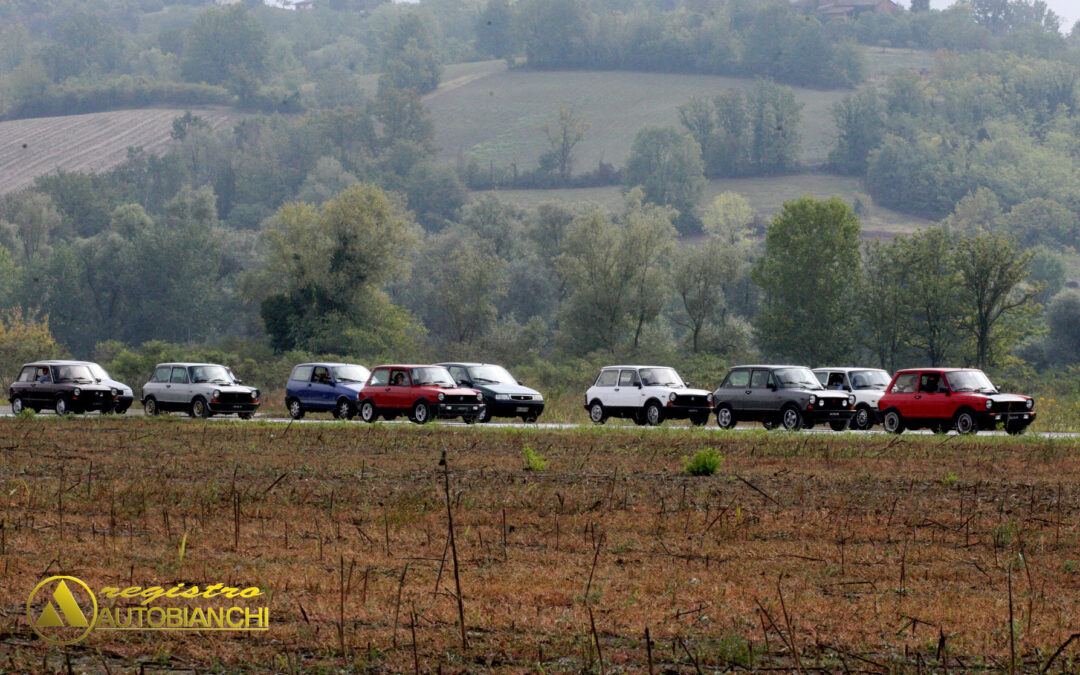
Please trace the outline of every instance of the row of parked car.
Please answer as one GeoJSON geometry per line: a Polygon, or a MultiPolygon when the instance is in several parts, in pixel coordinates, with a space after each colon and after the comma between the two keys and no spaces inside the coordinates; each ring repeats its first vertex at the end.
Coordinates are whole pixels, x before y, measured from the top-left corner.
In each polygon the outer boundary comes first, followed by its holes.
{"type": "MultiPolygon", "coordinates": [[[[765,428],[803,429],[826,423],[835,431],[847,429],[866,430],[879,423],[892,434],[924,426],[940,433],[952,429],[964,434],[1001,426],[1009,433],[1021,433],[1036,419],[1032,397],[1000,393],[981,370],[965,368],[921,368],[901,370],[891,377],[885,370],[870,368],[816,368],[786,365],[746,365],[731,368],[715,392],[691,388],[672,367],[621,365],[603,368],[585,394],[584,407],[593,423],[602,424],[612,417],[629,418],[642,425],[657,425],[668,419],[686,419],[699,427],[715,416],[718,426],[728,430],[740,422],[761,422],[765,428]]],[[[366,422],[406,416],[419,425],[437,418],[462,418],[466,423],[486,422],[497,416],[535,422],[544,411],[544,398],[538,391],[524,386],[500,365],[465,362],[449,362],[426,365],[382,365],[370,370],[358,364],[320,362],[295,365],[286,384],[285,405],[295,420],[310,412],[328,412],[340,419],[359,417],[366,422]]],[[[84,361],[50,360],[25,364],[8,392],[13,412],[51,408],[59,414],[88,412],[123,413],[134,403],[133,389],[112,379],[99,364],[84,361]]],[[[230,413],[248,420],[260,405],[260,390],[244,385],[229,367],[217,364],[176,362],[158,364],[142,390],[141,403],[147,415],[183,410],[195,418],[230,413]]]]}

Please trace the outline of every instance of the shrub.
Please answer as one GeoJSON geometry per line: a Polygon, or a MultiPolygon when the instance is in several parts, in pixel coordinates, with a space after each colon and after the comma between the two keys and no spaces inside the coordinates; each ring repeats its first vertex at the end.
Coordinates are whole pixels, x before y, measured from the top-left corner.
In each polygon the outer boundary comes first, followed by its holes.
{"type": "Polygon", "coordinates": [[[720,465],[723,460],[723,456],[713,449],[708,449],[697,452],[692,458],[686,458],[684,466],[684,473],[695,476],[707,476],[715,474],[720,465]]]}
{"type": "Polygon", "coordinates": [[[529,446],[525,446],[524,453],[526,464],[524,468],[527,471],[542,471],[548,465],[548,461],[543,456],[538,454],[529,446]]]}

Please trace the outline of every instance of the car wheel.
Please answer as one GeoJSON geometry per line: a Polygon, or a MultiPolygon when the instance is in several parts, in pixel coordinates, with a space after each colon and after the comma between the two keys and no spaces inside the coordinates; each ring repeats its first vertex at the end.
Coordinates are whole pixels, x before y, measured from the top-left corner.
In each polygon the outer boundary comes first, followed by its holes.
{"type": "Polygon", "coordinates": [[[16,397],[12,399],[11,404],[12,413],[15,415],[19,415],[23,411],[24,407],[24,402],[20,397],[16,397]]]}
{"type": "Polygon", "coordinates": [[[538,416],[534,414],[528,414],[526,415],[522,415],[521,418],[522,422],[528,424],[535,424],[538,420],[538,416]]]}
{"type": "Polygon", "coordinates": [[[595,401],[590,407],[589,412],[589,416],[591,421],[596,424],[604,424],[608,418],[603,406],[599,401],[595,401]]]}
{"type": "Polygon", "coordinates": [[[828,424],[832,430],[836,432],[841,432],[848,428],[850,422],[842,421],[833,421],[828,424]]]}
{"type": "Polygon", "coordinates": [[[930,428],[931,432],[935,434],[946,434],[949,428],[947,424],[941,423],[931,424],[930,428]]]}
{"type": "Polygon", "coordinates": [[[766,419],[762,420],[762,425],[764,429],[768,430],[772,430],[776,428],[777,424],[776,419],[766,419]]]}
{"type": "Polygon", "coordinates": [[[870,429],[873,424],[873,419],[871,411],[869,407],[864,405],[857,408],[855,414],[852,419],[851,425],[852,429],[863,431],[870,429]]]}
{"type": "Polygon", "coordinates": [[[731,429],[735,427],[737,423],[735,416],[731,408],[726,405],[722,405],[717,409],[716,416],[718,426],[722,429],[731,429]]]}
{"type": "Polygon", "coordinates": [[[490,422],[492,417],[489,406],[485,406],[485,409],[481,413],[476,416],[475,421],[482,423],[486,423],[490,422]]]}
{"type": "Polygon", "coordinates": [[[663,411],[659,404],[655,402],[647,404],[644,414],[645,420],[649,426],[657,426],[663,422],[663,411]]]}
{"type": "Polygon", "coordinates": [[[64,415],[70,412],[66,399],[62,395],[55,400],[54,406],[54,410],[57,415],[64,415]]]}
{"type": "Polygon", "coordinates": [[[377,417],[377,411],[373,402],[368,399],[361,404],[359,413],[362,420],[367,423],[372,423],[376,421],[377,417]]]}
{"type": "Polygon", "coordinates": [[[155,416],[159,414],[159,410],[155,398],[147,398],[144,402],[144,412],[146,416],[155,416]]]}
{"type": "Polygon", "coordinates": [[[238,414],[239,419],[244,420],[249,420],[253,418],[254,414],[253,412],[242,412],[238,414]]]}
{"type": "Polygon", "coordinates": [[[125,415],[128,409],[128,405],[123,407],[118,407],[113,409],[113,412],[118,415],[125,415]]]}
{"type": "Polygon", "coordinates": [[[296,398],[292,398],[287,402],[288,411],[292,419],[297,420],[301,419],[305,416],[305,411],[300,401],[296,398]]]}
{"type": "Polygon", "coordinates": [[[978,432],[978,424],[974,414],[968,410],[963,410],[958,412],[955,418],[954,423],[956,429],[959,434],[972,434],[978,432]]]}
{"type": "Polygon", "coordinates": [[[1023,424],[1013,424],[1007,423],[1003,426],[1006,433],[1010,435],[1018,435],[1023,434],[1027,427],[1027,425],[1023,424]]]}
{"type": "Polygon", "coordinates": [[[463,422],[467,425],[471,425],[475,424],[477,420],[477,416],[462,416],[463,422]]]}
{"type": "Polygon", "coordinates": [[[338,419],[350,420],[354,417],[355,413],[352,403],[348,399],[342,398],[337,401],[334,413],[334,417],[338,419]]]}
{"type": "Polygon", "coordinates": [[[201,397],[197,397],[192,401],[189,413],[192,418],[209,418],[211,414],[208,406],[205,400],[201,397]]]}
{"type": "Polygon", "coordinates": [[[899,434],[904,431],[905,425],[902,417],[898,410],[890,409],[885,412],[882,423],[885,431],[889,433],[899,434]]]}
{"type": "Polygon", "coordinates": [[[429,421],[430,413],[429,407],[426,401],[418,401],[414,406],[412,410],[411,419],[415,424],[425,424],[429,421]]]}
{"type": "Polygon", "coordinates": [[[709,417],[707,413],[703,415],[697,415],[690,417],[690,421],[693,426],[702,426],[707,424],[709,417]]]}
{"type": "Polygon", "coordinates": [[[803,417],[801,411],[793,405],[790,405],[781,412],[781,422],[785,430],[790,431],[800,430],[803,426],[803,417]]]}

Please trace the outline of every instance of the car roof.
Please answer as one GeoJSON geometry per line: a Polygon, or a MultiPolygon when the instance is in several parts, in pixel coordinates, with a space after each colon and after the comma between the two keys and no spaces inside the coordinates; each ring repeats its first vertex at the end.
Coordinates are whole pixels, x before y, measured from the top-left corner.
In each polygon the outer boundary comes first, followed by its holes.
{"type": "Polygon", "coordinates": [[[838,371],[845,372],[860,371],[873,370],[887,372],[884,369],[875,367],[849,367],[820,367],[811,369],[815,372],[820,371],[838,371]]]}
{"type": "Polygon", "coordinates": [[[298,364],[293,368],[304,366],[311,366],[315,367],[320,366],[328,367],[347,366],[358,366],[366,369],[367,367],[361,364],[338,362],[307,362],[298,364]]]}
{"type": "Polygon", "coordinates": [[[616,365],[606,366],[602,368],[602,370],[617,369],[629,369],[652,368],[670,368],[674,370],[676,369],[671,366],[643,365],[638,364],[640,365],[616,365]]]}
{"type": "Polygon", "coordinates": [[[740,365],[731,367],[731,370],[738,369],[749,369],[753,368],[760,369],[795,368],[805,368],[806,366],[791,364],[751,364],[747,365],[740,365]]]}
{"type": "Polygon", "coordinates": [[[182,367],[201,366],[215,366],[228,367],[220,364],[201,362],[161,362],[156,365],[155,368],[165,366],[178,366],[182,367]]]}
{"type": "Polygon", "coordinates": [[[928,372],[940,372],[945,373],[949,372],[970,371],[975,371],[980,369],[972,368],[946,367],[924,367],[908,368],[897,371],[897,374],[907,373],[928,372]]]}
{"type": "Polygon", "coordinates": [[[381,364],[371,369],[406,369],[426,367],[437,367],[438,364],[381,364]]]}
{"type": "Polygon", "coordinates": [[[453,366],[460,367],[476,367],[490,365],[500,365],[491,363],[475,362],[451,361],[441,362],[432,365],[447,367],[453,366]]]}
{"type": "Polygon", "coordinates": [[[97,365],[96,362],[59,359],[49,359],[47,360],[42,360],[25,363],[23,367],[27,366],[50,365],[88,365],[92,364],[97,365]]]}

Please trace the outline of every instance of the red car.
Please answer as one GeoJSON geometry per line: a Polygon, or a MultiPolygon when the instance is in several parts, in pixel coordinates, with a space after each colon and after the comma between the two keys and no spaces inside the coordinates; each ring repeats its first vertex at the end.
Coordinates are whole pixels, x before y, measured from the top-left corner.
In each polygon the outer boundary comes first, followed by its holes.
{"type": "Polygon", "coordinates": [[[434,418],[447,418],[462,417],[466,423],[473,423],[483,414],[485,407],[482,394],[474,389],[459,388],[447,369],[441,366],[421,365],[383,365],[375,368],[358,396],[360,417],[364,422],[372,423],[381,415],[388,421],[406,413],[414,423],[423,424],[434,418]]]}
{"type": "Polygon", "coordinates": [[[1035,420],[1032,397],[1000,393],[981,370],[952,368],[918,368],[902,370],[896,373],[885,393],[877,403],[884,430],[899,434],[906,428],[928,427],[939,434],[953,428],[960,434],[974,433],[981,429],[992,429],[1000,423],[1009,434],[1020,434],[1035,420]]]}

